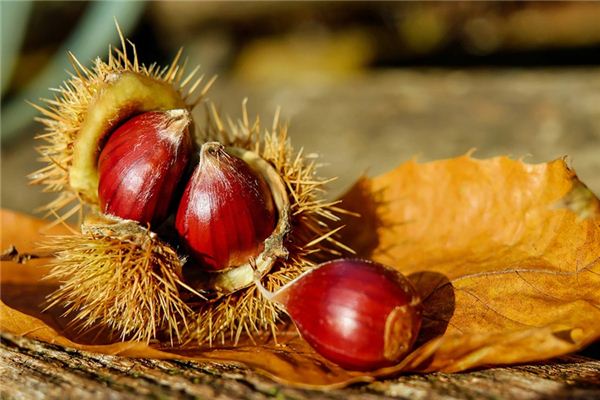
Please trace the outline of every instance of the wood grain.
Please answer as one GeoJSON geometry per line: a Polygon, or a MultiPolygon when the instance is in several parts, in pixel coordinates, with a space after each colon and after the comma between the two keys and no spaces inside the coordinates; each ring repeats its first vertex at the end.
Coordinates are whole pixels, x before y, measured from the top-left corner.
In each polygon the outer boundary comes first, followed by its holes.
{"type": "Polygon", "coordinates": [[[123,358],[66,349],[62,347],[2,334],[0,346],[0,399],[161,399],[165,398],[184,399],[234,399],[243,398],[256,399],[279,398],[302,399],[371,399],[380,398],[421,399],[456,399],[460,398],[481,399],[501,398],[506,399],[583,399],[600,398],[600,361],[577,355],[559,358],[550,362],[506,368],[497,368],[460,374],[403,375],[394,379],[327,392],[293,389],[272,382],[248,370],[219,364],[123,358]]]}

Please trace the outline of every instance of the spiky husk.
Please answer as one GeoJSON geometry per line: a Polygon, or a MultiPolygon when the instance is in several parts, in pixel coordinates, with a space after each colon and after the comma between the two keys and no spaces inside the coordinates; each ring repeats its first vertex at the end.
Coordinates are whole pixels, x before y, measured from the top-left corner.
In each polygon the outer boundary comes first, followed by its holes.
{"type": "MultiPolygon", "coordinates": [[[[242,119],[236,122],[229,119],[226,127],[213,104],[209,107],[206,128],[199,141],[217,141],[227,146],[242,148],[255,152],[274,166],[285,182],[291,205],[291,230],[287,237],[286,246],[289,256],[275,263],[273,269],[262,278],[263,285],[269,290],[273,291],[325,260],[354,252],[336,239],[336,234],[342,227],[336,225],[345,211],[339,207],[339,201],[324,200],[325,185],[334,179],[319,178],[317,172],[319,166],[316,155],[305,155],[302,149],[295,153],[287,134],[287,127],[279,122],[279,110],[275,115],[271,129],[262,130],[259,119],[249,120],[245,101],[242,108],[242,119]]],[[[252,286],[196,307],[197,319],[188,336],[188,341],[200,344],[237,343],[243,334],[252,339],[267,332],[275,337],[278,323],[283,314],[278,305],[263,297],[256,287],[252,286]]]]}
{"type": "Polygon", "coordinates": [[[128,41],[130,48],[128,52],[125,38],[117,27],[121,41],[121,49],[109,47],[108,58],[106,62],[99,58],[95,59],[91,69],[82,65],[73,54],[69,53],[73,71],[63,85],[53,90],[56,94],[53,98],[41,99],[41,105],[31,104],[43,115],[35,119],[44,125],[44,132],[35,137],[45,143],[35,148],[40,155],[39,160],[47,165],[29,175],[31,183],[45,186],[43,191],[58,193],[57,197],[38,211],[45,212],[45,217],[54,216],[57,224],[78,213],[82,221],[82,206],[86,203],[77,192],[69,187],[69,170],[73,160],[73,146],[89,108],[98,94],[114,74],[133,72],[166,84],[172,85],[188,108],[192,109],[204,96],[215,79],[211,80],[201,88],[204,76],[196,77],[199,68],[194,69],[186,76],[184,71],[185,63],[180,63],[182,52],[181,48],[170,65],[161,68],[154,63],[148,66],[139,63],[135,45],[128,41]]]}
{"type": "Polygon", "coordinates": [[[182,298],[181,288],[186,285],[181,281],[182,261],[171,247],[164,243],[153,233],[132,221],[119,220],[106,223],[83,224],[82,233],[52,237],[41,247],[55,254],[51,271],[46,278],[60,281],[60,287],[48,297],[48,307],[62,306],[66,308],[65,314],[73,317],[72,323],[84,331],[99,325],[106,326],[122,338],[147,342],[163,336],[171,343],[181,341],[181,332],[185,331],[191,310],[182,298]]]}
{"type": "MultiPolygon", "coordinates": [[[[67,314],[75,315],[74,321],[84,330],[100,322],[125,338],[148,341],[165,332],[172,342],[180,339],[212,344],[218,341],[237,341],[244,333],[251,337],[267,332],[274,334],[281,312],[277,306],[263,298],[253,286],[216,300],[185,303],[179,290],[182,286],[191,291],[181,280],[181,261],[175,252],[152,233],[134,224],[132,230],[99,229],[97,225],[83,225],[83,233],[56,238],[47,246],[57,255],[50,277],[62,281],[61,287],[49,298],[50,306],[65,305],[67,314]],[[190,308],[189,304],[195,306],[194,326],[187,326],[190,308]]],[[[315,158],[300,151],[295,154],[288,140],[286,127],[279,124],[277,114],[271,130],[262,131],[258,119],[250,121],[244,104],[242,120],[225,126],[214,109],[207,128],[199,138],[199,142],[215,140],[225,145],[253,151],[272,164],[285,181],[291,204],[291,226],[286,245],[289,255],[286,260],[280,260],[262,280],[265,287],[274,290],[326,259],[352,251],[334,239],[339,227],[333,229],[343,211],[333,202],[322,199],[326,180],[318,178],[316,172],[318,165],[315,158]]],[[[197,69],[184,78],[183,66],[179,64],[181,50],[169,66],[161,69],[154,64],[147,67],[139,64],[134,44],[129,43],[132,53],[129,57],[125,39],[120,32],[122,49],[109,49],[108,62],[96,58],[93,69],[86,68],[71,54],[74,71],[66,82],[56,90],[57,94],[53,99],[43,99],[43,106],[33,105],[44,115],[37,120],[45,126],[45,132],[37,137],[46,143],[36,148],[46,166],[30,175],[31,183],[45,185],[45,191],[58,193],[57,198],[42,209],[47,216],[54,215],[57,224],[77,213],[83,216],[82,206],[90,202],[69,186],[69,171],[73,164],[73,147],[89,109],[107,81],[115,74],[133,72],[174,86],[189,109],[202,99],[214,80],[210,81],[196,94],[203,77],[192,82],[197,69]]]]}

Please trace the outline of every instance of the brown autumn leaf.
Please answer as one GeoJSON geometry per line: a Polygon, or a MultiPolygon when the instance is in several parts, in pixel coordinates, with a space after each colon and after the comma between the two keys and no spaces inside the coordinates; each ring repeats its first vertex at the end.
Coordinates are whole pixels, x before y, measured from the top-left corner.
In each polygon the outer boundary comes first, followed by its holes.
{"type": "Polygon", "coordinates": [[[468,156],[422,164],[412,161],[383,176],[358,182],[344,198],[344,205],[351,210],[362,210],[363,216],[359,223],[349,223],[346,234],[350,244],[363,256],[394,266],[412,277],[424,299],[425,317],[421,340],[444,333],[424,370],[458,371],[482,365],[515,363],[544,359],[576,350],[600,337],[600,202],[577,178],[562,160],[534,165],[501,157],[478,161],[468,156]]]}
{"type": "MultiPolygon", "coordinates": [[[[343,198],[345,207],[361,213],[362,218],[348,218],[344,237],[361,255],[398,268],[410,277],[424,299],[425,317],[417,348],[397,366],[368,373],[345,371],[318,356],[297,335],[293,327],[283,328],[278,341],[208,349],[159,349],[139,343],[114,341],[100,331],[82,335],[70,329],[58,311],[41,312],[44,296],[56,287],[56,282],[40,281],[45,271],[44,260],[36,260],[24,265],[3,261],[1,279],[0,328],[7,332],[83,350],[135,357],[182,358],[243,364],[279,381],[302,387],[332,388],[404,371],[458,371],[479,366],[518,363],[549,358],[578,350],[600,337],[600,203],[561,160],[543,164],[532,165],[502,157],[485,160],[464,157],[422,164],[411,161],[380,177],[360,180],[343,198]]],[[[2,211],[2,249],[13,243],[22,251],[32,250],[42,222],[7,211],[2,211]]]]}

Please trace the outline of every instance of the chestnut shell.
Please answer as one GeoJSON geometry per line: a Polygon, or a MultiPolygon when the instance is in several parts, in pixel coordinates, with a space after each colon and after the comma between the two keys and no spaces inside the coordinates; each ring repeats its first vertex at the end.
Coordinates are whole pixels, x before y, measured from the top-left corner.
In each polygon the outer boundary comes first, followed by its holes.
{"type": "Polygon", "coordinates": [[[371,261],[354,259],[339,259],[322,264],[315,269],[293,281],[276,294],[273,299],[282,303],[303,337],[318,353],[346,369],[355,370],[372,370],[393,365],[406,355],[416,340],[421,323],[421,302],[414,289],[406,277],[392,268],[371,261]]]}
{"type": "Polygon", "coordinates": [[[252,258],[256,257],[264,250],[264,242],[274,231],[277,215],[274,202],[268,186],[262,177],[253,171],[245,161],[227,153],[222,145],[213,142],[204,144],[201,149],[199,163],[186,187],[178,208],[175,224],[178,233],[186,248],[202,269],[216,271],[232,268],[245,264],[252,258]]]}
{"type": "Polygon", "coordinates": [[[173,197],[185,171],[189,160],[193,144],[188,129],[190,121],[189,114],[185,109],[167,111],[147,112],[131,118],[117,128],[109,137],[100,154],[98,163],[99,179],[98,195],[102,212],[125,219],[135,220],[143,224],[158,225],[168,216],[173,197]]]}

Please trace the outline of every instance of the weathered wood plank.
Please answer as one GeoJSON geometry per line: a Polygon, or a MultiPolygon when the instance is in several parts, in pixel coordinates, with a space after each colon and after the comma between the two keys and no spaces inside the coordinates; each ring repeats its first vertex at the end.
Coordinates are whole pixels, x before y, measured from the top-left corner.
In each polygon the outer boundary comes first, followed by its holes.
{"type": "Polygon", "coordinates": [[[407,375],[367,385],[354,386],[346,389],[322,392],[289,388],[266,379],[249,370],[221,365],[189,362],[124,358],[72,350],[2,333],[0,348],[0,394],[3,399],[112,399],[165,398],[188,399],[235,399],[239,398],[260,399],[273,398],[314,399],[356,399],[393,398],[420,399],[455,399],[460,398],[483,399],[501,398],[508,399],[583,399],[600,398],[600,361],[581,356],[564,357],[550,362],[506,368],[496,368],[459,374],[407,375]]]}

